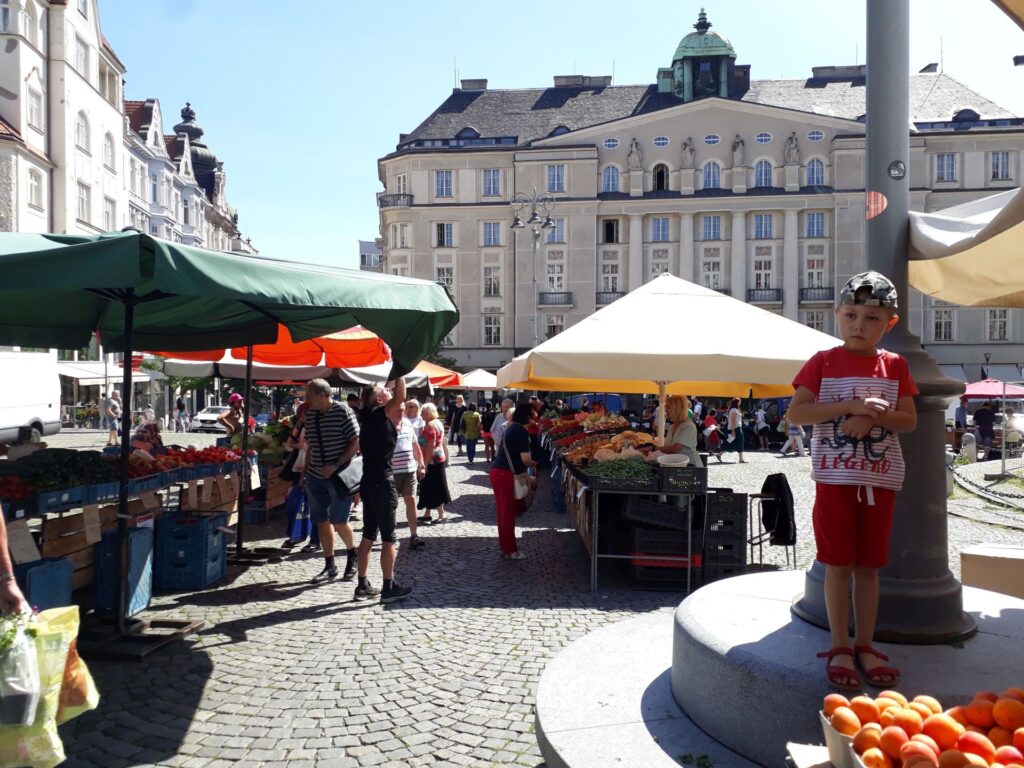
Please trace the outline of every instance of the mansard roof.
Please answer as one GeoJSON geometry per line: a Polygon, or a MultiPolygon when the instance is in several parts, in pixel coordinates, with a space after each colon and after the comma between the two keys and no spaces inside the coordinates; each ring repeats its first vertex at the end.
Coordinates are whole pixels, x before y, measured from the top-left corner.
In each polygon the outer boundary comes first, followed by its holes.
{"type": "MultiPolygon", "coordinates": [[[[399,148],[405,148],[420,140],[453,140],[466,126],[472,126],[483,137],[467,143],[471,146],[494,144],[524,145],[549,136],[559,125],[574,130],[678,106],[683,103],[671,93],[658,93],[656,85],[609,86],[590,87],[571,86],[534,89],[455,90],[429,117],[409,134],[401,136],[399,148]]],[[[814,77],[802,80],[771,80],[753,81],[741,101],[853,120],[862,119],[866,106],[866,84],[863,76],[840,79],[814,77]]],[[[910,75],[911,119],[916,122],[951,121],[954,113],[964,108],[974,109],[985,119],[1013,118],[1013,114],[946,74],[927,73],[910,75]]]]}

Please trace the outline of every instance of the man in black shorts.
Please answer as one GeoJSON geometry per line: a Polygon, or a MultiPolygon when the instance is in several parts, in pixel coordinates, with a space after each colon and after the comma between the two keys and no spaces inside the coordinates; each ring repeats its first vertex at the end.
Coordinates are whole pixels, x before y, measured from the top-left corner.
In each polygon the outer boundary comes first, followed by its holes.
{"type": "Polygon", "coordinates": [[[377,391],[375,401],[366,397],[360,412],[360,448],[363,458],[363,473],[361,483],[361,494],[363,502],[363,536],[358,549],[358,583],[354,595],[354,600],[363,600],[379,595],[381,604],[406,599],[412,592],[411,588],[399,586],[394,580],[396,510],[398,505],[398,498],[392,471],[392,460],[397,440],[397,426],[400,422],[406,394],[406,386],[403,377],[396,380],[393,398],[386,390],[377,391]],[[367,578],[370,552],[379,532],[381,539],[381,568],[383,576],[383,590],[372,588],[367,578]]]}

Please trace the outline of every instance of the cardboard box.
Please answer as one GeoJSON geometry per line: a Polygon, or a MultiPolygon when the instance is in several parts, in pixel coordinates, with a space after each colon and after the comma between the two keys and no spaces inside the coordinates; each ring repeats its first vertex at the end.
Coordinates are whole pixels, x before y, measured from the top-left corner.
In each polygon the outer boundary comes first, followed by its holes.
{"type": "Polygon", "coordinates": [[[1019,598],[1024,598],[1024,547],[1018,547],[990,544],[983,544],[965,548],[961,553],[961,580],[964,585],[993,591],[1019,598]]]}

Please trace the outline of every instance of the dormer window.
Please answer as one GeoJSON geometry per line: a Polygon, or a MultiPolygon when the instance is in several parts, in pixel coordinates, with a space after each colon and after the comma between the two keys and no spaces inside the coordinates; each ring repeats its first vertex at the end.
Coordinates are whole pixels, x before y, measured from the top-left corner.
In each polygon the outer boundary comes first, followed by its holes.
{"type": "Polygon", "coordinates": [[[569,128],[563,125],[559,125],[554,129],[550,132],[549,136],[556,136],[564,134],[570,132],[569,128]]]}
{"type": "Polygon", "coordinates": [[[981,118],[980,114],[971,108],[963,108],[954,113],[952,120],[957,123],[974,122],[978,122],[981,118]]]}
{"type": "Polygon", "coordinates": [[[456,136],[457,139],[475,139],[480,137],[480,133],[475,129],[471,127],[464,127],[456,136]]]}

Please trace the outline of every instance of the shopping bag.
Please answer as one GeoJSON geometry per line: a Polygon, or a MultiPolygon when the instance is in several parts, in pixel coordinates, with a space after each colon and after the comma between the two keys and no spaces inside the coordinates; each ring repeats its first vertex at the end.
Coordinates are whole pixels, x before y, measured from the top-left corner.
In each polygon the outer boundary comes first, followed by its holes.
{"type": "Polygon", "coordinates": [[[75,717],[98,706],[99,694],[88,668],[77,652],[77,637],[70,642],[60,693],[59,705],[55,722],[62,724],[75,717]]]}
{"type": "Polygon", "coordinates": [[[26,616],[19,614],[0,616],[0,726],[27,726],[34,722],[40,694],[40,686],[35,641],[31,635],[35,632],[26,628],[26,616]]]}
{"type": "Polygon", "coordinates": [[[300,542],[305,540],[310,534],[311,525],[306,494],[300,486],[295,486],[289,490],[286,499],[285,505],[288,522],[288,536],[291,542],[300,542]]]}

